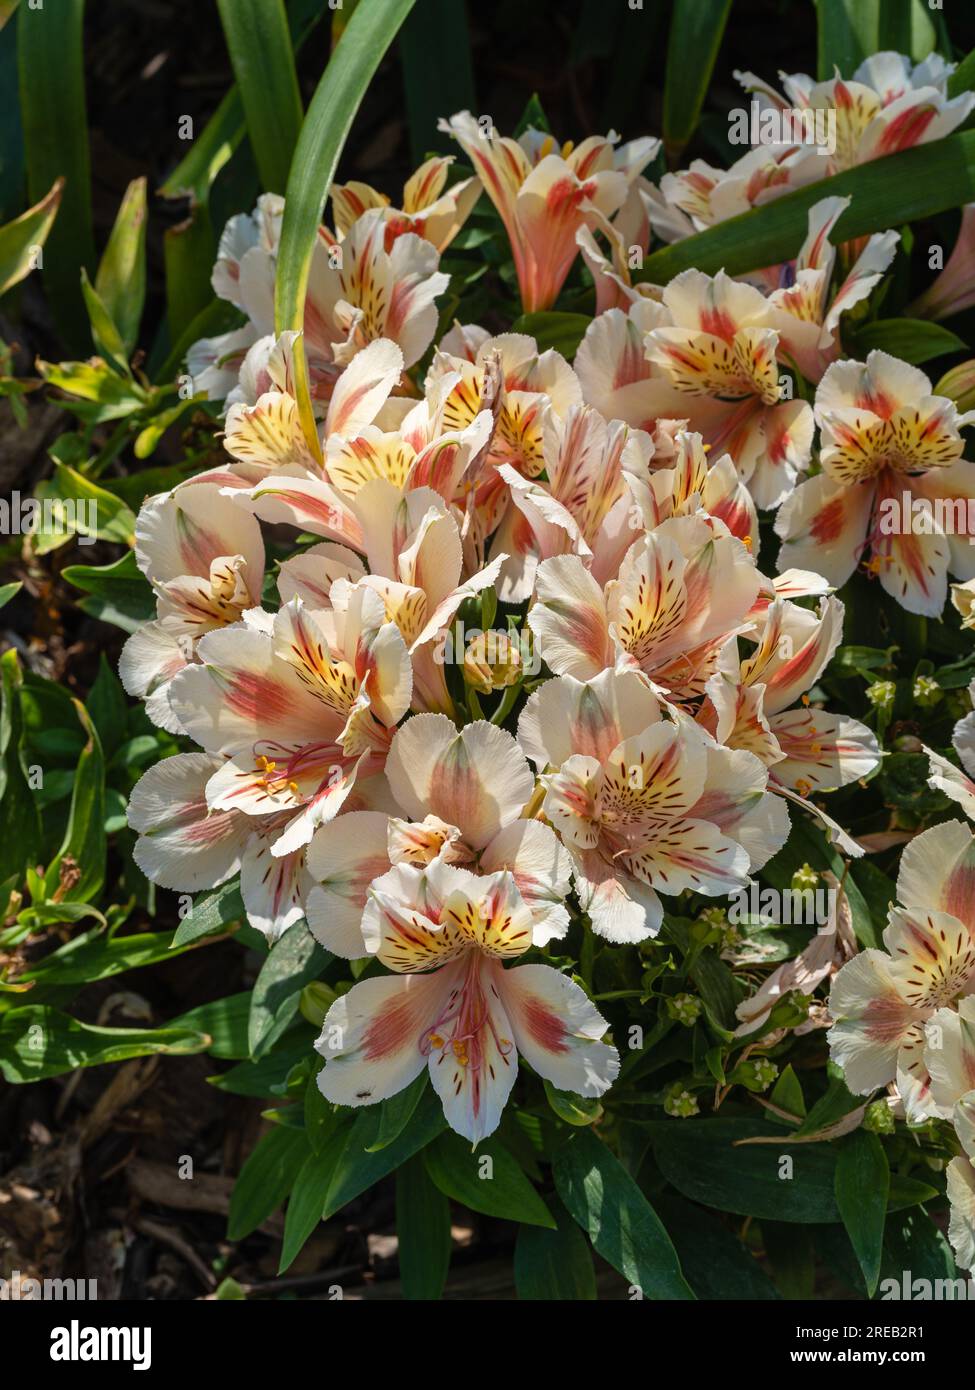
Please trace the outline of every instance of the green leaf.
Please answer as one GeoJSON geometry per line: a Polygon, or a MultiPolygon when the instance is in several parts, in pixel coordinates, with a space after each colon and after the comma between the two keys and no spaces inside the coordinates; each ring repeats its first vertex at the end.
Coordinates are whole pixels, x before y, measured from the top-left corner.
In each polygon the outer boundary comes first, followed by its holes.
{"type": "Polygon", "coordinates": [[[452,1245],[449,1201],[430,1179],[422,1155],[416,1154],[396,1171],[396,1226],[400,1272],[403,1297],[408,1300],[438,1300],[441,1296],[449,1268],[452,1245]]]}
{"type": "Polygon", "coordinates": [[[61,4],[36,8],[20,3],[17,34],[20,102],[27,162],[29,195],[34,204],[41,200],[60,177],[65,180],[59,215],[50,231],[44,253],[43,281],[57,321],[73,351],[83,351],[87,339],[86,322],[80,290],[79,269],[94,270],[95,252],[92,228],[90,164],[85,94],[83,24],[84,0],[61,0],[61,4]]]}
{"type": "Polygon", "coordinates": [[[869,1296],[873,1297],[880,1275],[884,1232],[890,1176],[886,1154],[878,1136],[860,1129],[839,1142],[835,1179],[836,1202],[861,1268],[869,1296]]]}
{"type": "Polygon", "coordinates": [[[684,1276],[698,1298],[704,1300],[775,1300],[780,1296],[761,1266],[742,1242],[712,1214],[671,1194],[654,1197],[655,1207],[675,1246],[684,1276]]]}
{"type": "Polygon", "coordinates": [[[323,1208],[335,1165],[347,1140],[347,1130],[338,1127],[330,1136],[323,1150],[309,1152],[298,1172],[288,1203],[282,1247],[278,1270],[279,1275],[287,1270],[321,1221],[323,1208]]]}
{"type": "Polygon", "coordinates": [[[83,1067],[127,1060],[152,1054],[188,1055],[205,1051],[208,1040],[203,1033],[170,1025],[155,1029],[107,1028],[84,1023],[51,1007],[36,1005],[13,1009],[0,1015],[0,1070],[7,1081],[16,1084],[38,1081],[83,1067]]]}
{"type": "Polygon", "coordinates": [[[145,299],[146,277],[146,254],[147,182],[144,176],[129,182],[96,275],[94,288],[117,330],[123,345],[123,361],[130,355],[135,345],[145,299]]]}
{"type": "Polygon", "coordinates": [[[879,50],[880,0],[816,0],[818,36],[818,80],[827,80],[833,76],[834,66],[838,68],[841,76],[848,78],[864,59],[879,50]]]}
{"type": "Polygon", "coordinates": [[[794,259],[806,235],[808,210],[815,202],[830,196],[850,196],[852,200],[837,222],[831,238],[837,243],[931,216],[975,200],[975,131],[963,132],[871,162],[818,181],[652,253],[637,278],[663,285],[683,270],[694,267],[712,275],[723,268],[730,276],[794,259]]]}
{"type": "Polygon", "coordinates": [[[23,678],[16,650],[10,648],[0,656],[0,679],[2,683],[2,701],[0,705],[0,884],[12,877],[19,881],[26,867],[34,865],[40,852],[42,837],[37,801],[28,783],[23,760],[24,736],[20,693],[22,688],[23,678]]]}
{"type": "Polygon", "coordinates": [[[255,1230],[280,1206],[291,1191],[308,1156],[308,1143],[303,1131],[286,1126],[276,1126],[256,1144],[243,1166],[232,1191],[228,1221],[228,1240],[241,1240],[255,1230]]]}
{"type": "Polygon", "coordinates": [[[474,1150],[469,1142],[452,1131],[443,1135],[425,1151],[424,1157],[430,1178],[444,1194],[476,1212],[513,1221],[553,1228],[555,1224],[550,1212],[517,1162],[496,1137],[482,1140],[474,1150]]]}
{"type": "Polygon", "coordinates": [[[513,325],[512,331],[526,334],[534,338],[541,350],[554,349],[562,354],[568,361],[572,360],[591,320],[588,315],[552,310],[522,314],[513,325]]]}
{"type": "Polygon", "coordinates": [[[801,1085],[792,1065],[788,1064],[781,1073],[770,1095],[770,1100],[781,1109],[801,1119],[806,1115],[806,1107],[801,1085]]]}
{"type": "Polygon", "coordinates": [[[914,1178],[893,1173],[890,1178],[887,1208],[889,1212],[904,1210],[933,1200],[939,1197],[938,1190],[927,1183],[914,1178]]]}
{"type": "Polygon", "coordinates": [[[426,1067],[413,1082],[395,1095],[381,1102],[379,1130],[376,1140],[370,1147],[370,1152],[377,1152],[394,1142],[405,1129],[425,1092],[428,1080],[428,1072],[426,1067]]]}
{"type": "Polygon", "coordinates": [[[61,463],[57,463],[55,480],[59,497],[85,505],[75,508],[75,519],[72,528],[76,533],[133,546],[136,518],[129,508],[116,496],[91,481],[78,471],[61,463]]]}
{"type": "Polygon", "coordinates": [[[22,581],[12,581],[8,583],[0,585],[0,610],[4,607],[19,593],[23,586],[22,581]]]}
{"type": "Polygon", "coordinates": [[[180,922],[173,937],[172,946],[177,947],[205,936],[221,932],[228,926],[241,921],[246,916],[238,879],[220,886],[195,903],[180,922]]]}
{"type": "Polygon", "coordinates": [[[186,220],[166,230],[163,240],[168,331],[171,342],[179,342],[191,324],[213,301],[211,278],[214,236],[208,209],[204,204],[193,208],[186,220]]]}
{"type": "Polygon", "coordinates": [[[945,354],[966,350],[966,344],[955,334],[939,324],[920,319],[898,318],[865,323],[857,329],[851,346],[855,355],[861,359],[872,349],[880,349],[907,362],[917,365],[945,354]]]}
{"type": "Polygon", "coordinates": [[[283,193],[287,184],[288,172],[302,122],[302,108],[286,13],[283,0],[216,0],[247,124],[248,135],[265,191],[283,193]]]}
{"type": "Polygon", "coordinates": [[[904,1271],[909,1271],[912,1279],[926,1279],[934,1283],[939,1280],[955,1279],[959,1273],[948,1240],[924,1210],[912,1210],[888,1217],[884,1239],[884,1257],[881,1272],[881,1297],[884,1293],[884,1282],[892,1278],[902,1292],[904,1271]]]}
{"type": "Polygon", "coordinates": [[[36,266],[35,249],[45,244],[58,211],[65,182],[59,177],[43,198],[17,218],[0,228],[0,296],[25,278],[36,266]]]}
{"type": "Polygon", "coordinates": [[[67,901],[88,901],[98,894],[104,882],[107,848],[104,821],[105,770],[103,753],[97,732],[87,710],[79,701],[72,701],[87,739],[77,765],[67,828],[60,850],[46,871],[44,879],[44,890],[50,898],[60,884],[62,865],[67,869],[69,859],[81,871],[77,881],[66,880],[68,886],[61,896],[67,901]]]}
{"type": "Polygon", "coordinates": [[[202,132],[192,140],[188,152],[158,190],[160,196],[169,199],[191,198],[195,202],[206,204],[213,183],[220,171],[231,157],[246,132],[246,121],[238,89],[234,85],[227,92],[202,132]]]}
{"type": "Polygon", "coordinates": [[[597,1298],[595,1275],[590,1248],[585,1236],[558,1200],[553,1198],[555,1229],[547,1229],[537,1226],[522,1225],[519,1229],[515,1247],[514,1270],[516,1289],[520,1300],[592,1301],[597,1298]]]}
{"type": "Polygon", "coordinates": [[[648,1298],[693,1300],[694,1295],[683,1275],[677,1253],[661,1221],[631,1176],[594,1132],[577,1130],[553,1155],[553,1172],[558,1193],[574,1220],[587,1233],[596,1251],[648,1298]]]}
{"type": "Polygon", "coordinates": [[[916,62],[922,61],[933,52],[937,43],[937,34],[931,11],[934,7],[929,7],[926,0],[883,0],[880,10],[876,50],[890,50],[908,55],[916,62]]]}
{"type": "Polygon", "coordinates": [[[313,938],[305,921],[301,919],[295,923],[275,942],[262,966],[254,986],[248,1032],[251,1057],[258,1057],[268,1044],[297,1013],[301,991],[304,985],[321,974],[331,957],[313,938]]]}
{"type": "Polygon", "coordinates": [[[104,653],[100,655],[98,673],[89,693],[87,708],[99,737],[104,754],[110,759],[120,746],[125,733],[128,705],[121,683],[109,665],[104,653]]]}
{"type": "MultiPolygon", "coordinates": [[[[361,101],[375,71],[412,6],[414,0],[359,0],[314,94],[297,143],[288,180],[275,287],[276,332],[303,328],[305,302],[313,253],[324,208],[340,154],[361,101]]],[[[303,429],[316,457],[320,451],[311,402],[303,338],[295,343],[295,387],[303,429]]]]}
{"type": "Polygon", "coordinates": [[[379,1106],[372,1106],[362,1111],[356,1119],[335,1169],[323,1212],[323,1219],[327,1219],[356,1197],[392,1172],[442,1133],[446,1125],[439,1096],[429,1088],[419,1104],[409,1125],[393,1143],[378,1151],[370,1151],[377,1137],[380,1121],[379,1106]]]}
{"type": "Polygon", "coordinates": [[[835,1146],[824,1143],[796,1144],[794,1134],[784,1129],[774,1144],[739,1144],[745,1140],[776,1133],[771,1120],[703,1118],[649,1122],[654,1156],[663,1176],[684,1196],[707,1207],[736,1214],[795,1223],[836,1223],[840,1218],[834,1195],[836,1159],[835,1146]],[[792,1166],[781,1161],[789,1157],[792,1166]]]}
{"type": "Polygon", "coordinates": [[[168,1026],[192,1029],[208,1035],[207,1052],[212,1056],[223,1059],[243,1059],[248,1057],[247,1032],[251,996],[249,989],[199,1006],[170,1021],[168,1026]]]}
{"type": "MultiPolygon", "coordinates": [[[[24,971],[18,978],[24,980],[32,980],[44,985],[79,985],[115,977],[121,973],[155,964],[172,955],[168,931],[135,933],[128,935],[108,936],[99,930],[74,938],[24,971]]],[[[184,1018],[174,1022],[182,1028],[190,1027],[203,1031],[201,1021],[189,1022],[184,1018]]],[[[53,909],[69,910],[79,904],[52,904],[53,909]]]]}
{"type": "Polygon", "coordinates": [[[155,615],[155,598],[148,582],[139,570],[133,552],[129,551],[120,560],[104,566],[74,565],[65,567],[61,576],[89,596],[78,601],[78,606],[93,616],[114,624],[129,632],[135,631],[155,615]]]}
{"type": "Polygon", "coordinates": [[[86,270],[82,267],[81,274],[82,292],[91,327],[92,341],[96,351],[104,357],[121,373],[127,372],[127,353],[120,333],[99,294],[91,284],[86,270]]]}
{"type": "Polygon", "coordinates": [[[588,1126],[597,1122],[603,1113],[603,1108],[597,1098],[586,1098],[571,1092],[560,1090],[554,1087],[546,1078],[543,1083],[547,1100],[553,1111],[563,1120],[573,1126],[588,1126]]]}
{"type": "Polygon", "coordinates": [[[671,9],[663,98],[663,135],[668,156],[676,156],[689,141],[697,125],[731,7],[731,0],[674,0],[671,9]]]}
{"type": "Polygon", "coordinates": [[[425,0],[405,19],[400,38],[400,50],[403,68],[406,112],[413,161],[418,165],[433,148],[447,148],[449,138],[437,132],[437,118],[457,111],[475,109],[474,81],[471,59],[471,42],[465,5],[452,0],[425,0]]]}

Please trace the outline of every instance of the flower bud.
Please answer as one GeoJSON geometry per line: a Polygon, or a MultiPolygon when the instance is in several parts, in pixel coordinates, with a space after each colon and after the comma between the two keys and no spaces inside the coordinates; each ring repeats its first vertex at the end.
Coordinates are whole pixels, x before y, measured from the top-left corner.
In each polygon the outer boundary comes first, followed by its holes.
{"type": "Polygon", "coordinates": [[[877,1100],[867,1106],[862,1123],[863,1129],[876,1134],[890,1134],[894,1132],[895,1126],[894,1116],[886,1100],[877,1100]]]}
{"type": "Polygon", "coordinates": [[[745,1086],[750,1092],[761,1092],[767,1090],[778,1075],[778,1066],[766,1057],[748,1058],[736,1067],[730,1079],[735,1083],[745,1086]]]}
{"type": "Polygon", "coordinates": [[[688,1027],[694,1024],[702,1012],[703,1002],[699,997],[685,992],[666,998],[666,1006],[668,1017],[688,1027]]]}
{"type": "Polygon", "coordinates": [[[887,680],[881,680],[870,685],[865,692],[870,703],[879,708],[889,709],[893,704],[896,692],[896,688],[894,682],[887,680]]]}
{"type": "Polygon", "coordinates": [[[942,691],[937,681],[928,676],[918,676],[913,683],[913,700],[922,707],[929,708],[937,704],[942,698],[942,691]]]}
{"type": "Polygon", "coordinates": [[[699,1106],[696,1097],[681,1082],[677,1082],[669,1088],[664,1100],[663,1107],[668,1115],[681,1118],[689,1118],[699,1113],[699,1106]]]}
{"type": "Polygon", "coordinates": [[[467,645],[463,665],[464,680],[479,693],[485,694],[515,684],[523,674],[523,657],[519,646],[506,633],[496,629],[485,633],[477,633],[467,645]]]}

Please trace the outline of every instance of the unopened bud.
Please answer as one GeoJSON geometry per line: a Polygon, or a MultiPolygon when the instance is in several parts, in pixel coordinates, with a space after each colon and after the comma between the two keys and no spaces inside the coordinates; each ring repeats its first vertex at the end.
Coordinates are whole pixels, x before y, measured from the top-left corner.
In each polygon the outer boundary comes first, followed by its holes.
{"type": "Polygon", "coordinates": [[[463,663],[464,680],[478,692],[485,694],[515,684],[523,674],[523,657],[519,646],[504,632],[492,630],[486,633],[476,634],[468,644],[463,663]]]}

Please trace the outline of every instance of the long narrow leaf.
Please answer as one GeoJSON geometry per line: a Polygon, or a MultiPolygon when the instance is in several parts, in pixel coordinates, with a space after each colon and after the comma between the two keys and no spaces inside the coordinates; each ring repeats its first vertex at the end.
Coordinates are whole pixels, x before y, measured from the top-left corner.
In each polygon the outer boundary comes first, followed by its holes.
{"type": "Polygon", "coordinates": [[[677,155],[692,137],[697,124],[731,7],[731,0],[674,0],[668,42],[666,72],[663,100],[663,130],[665,146],[669,156],[677,155]]]}
{"type": "Polygon", "coordinates": [[[128,185],[95,278],[95,289],[118,330],[127,354],[131,352],[135,344],[145,298],[146,276],[146,218],[147,214],[146,179],[140,176],[128,185]]]}
{"type": "Polygon", "coordinates": [[[878,50],[881,4],[881,0],[816,0],[818,39],[818,76],[821,81],[831,78],[836,67],[842,77],[849,77],[864,58],[878,50]]]}
{"type": "Polygon", "coordinates": [[[212,229],[207,208],[201,205],[195,209],[187,220],[167,230],[164,237],[164,253],[168,327],[171,341],[178,341],[188,326],[214,299],[210,281],[212,265],[212,229]]]}
{"type": "Polygon", "coordinates": [[[415,162],[419,163],[432,148],[450,148],[450,138],[436,132],[438,116],[464,109],[475,110],[474,81],[470,55],[471,47],[465,0],[424,0],[412,12],[404,23],[400,42],[411,152],[415,162]]]}
{"type": "Polygon", "coordinates": [[[49,234],[60,204],[64,183],[59,178],[45,197],[15,220],[0,228],[0,295],[25,278],[34,267],[35,247],[43,246],[49,234]]]}
{"type": "MultiPolygon", "coordinates": [[[[304,307],[312,256],[324,207],[340,154],[362,97],[383,56],[412,7],[414,0],[360,0],[333,54],[311,102],[302,130],[289,175],[278,262],[275,313],[277,332],[303,328],[304,307]]],[[[296,344],[295,363],[296,390],[303,428],[311,448],[318,454],[319,448],[312,411],[304,347],[300,338],[296,344]]]]}
{"type": "Polygon", "coordinates": [[[639,278],[662,285],[690,266],[712,274],[723,267],[732,276],[785,261],[795,256],[806,234],[808,208],[825,197],[852,195],[851,204],[838,221],[832,238],[836,241],[854,238],[927,217],[975,200],[975,132],[964,132],[863,165],[817,182],[654,252],[646,261],[639,278]]]}
{"type": "Polygon", "coordinates": [[[80,286],[80,268],[94,272],[95,252],[92,228],[90,165],[85,97],[82,36],[84,0],[62,0],[61,4],[35,9],[24,3],[18,9],[18,57],[20,96],[28,174],[28,191],[32,202],[39,202],[59,177],[66,179],[60,212],[48,239],[43,266],[44,283],[58,324],[73,350],[82,351],[87,343],[87,323],[80,286]]]}
{"type": "Polygon", "coordinates": [[[283,0],[218,0],[218,8],[246,119],[249,138],[265,191],[280,192],[284,190],[303,115],[292,47],[283,0]]]}

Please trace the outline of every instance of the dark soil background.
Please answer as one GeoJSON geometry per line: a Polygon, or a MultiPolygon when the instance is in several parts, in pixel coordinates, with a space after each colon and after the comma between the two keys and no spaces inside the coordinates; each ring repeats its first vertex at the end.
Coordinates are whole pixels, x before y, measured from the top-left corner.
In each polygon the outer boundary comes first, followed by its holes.
{"type": "MultiPolygon", "coordinates": [[[[397,1297],[392,1182],[382,1183],[317,1231],[286,1278],[276,1279],[281,1217],[236,1247],[225,1239],[227,1203],[234,1176],[261,1131],[262,1102],[223,1094],[205,1080],[224,1065],[205,1057],[149,1059],[93,1069],[28,1087],[0,1086],[0,1272],[98,1279],[99,1298],[188,1299],[209,1296],[226,1273],[256,1294],[322,1298],[338,1282],[348,1296],[397,1297]],[[181,1156],[192,1155],[197,1179],[188,1183],[174,1176],[181,1156]]],[[[179,117],[192,114],[199,132],[233,80],[215,4],[197,0],[100,0],[87,6],[87,88],[97,245],[102,248],[128,181],[144,173],[149,178],[148,293],[141,345],[149,352],[164,313],[162,233],[185,216],[186,207],[151,196],[186,151],[176,134],[179,117]]],[[[667,27],[663,5],[633,12],[624,0],[495,0],[467,7],[477,114],[489,113],[500,131],[513,131],[528,98],[536,91],[560,141],[615,128],[624,139],[659,132],[667,27]]],[[[26,587],[0,618],[0,638],[18,647],[28,665],[85,696],[102,651],[115,663],[125,634],[82,615],[58,573],[68,563],[108,563],[119,550],[99,544],[80,553],[72,545],[12,569],[26,587]]],[[[765,76],[815,69],[816,15],[809,0],[735,0],[701,129],[687,154],[718,160],[727,109],[742,100],[732,70],[748,67],[765,76]]],[[[89,1020],[117,1024],[162,1022],[198,1004],[247,988],[257,959],[225,940],[115,982],[89,987],[72,1007],[89,1020]]],[[[366,180],[395,197],[424,151],[451,146],[433,130],[412,150],[399,46],[394,46],[369,90],[343,155],[338,176],[366,180]]],[[[510,1226],[458,1212],[449,1297],[490,1297],[510,1295],[510,1226]]],[[[51,469],[46,449],[71,420],[38,391],[28,400],[29,424],[22,432],[0,401],[0,491],[28,491],[51,469]]],[[[64,357],[36,288],[23,295],[21,324],[0,323],[0,336],[18,347],[17,368],[26,373],[35,356],[64,357]]],[[[214,224],[251,206],[259,188],[246,158],[214,190],[214,224]]],[[[298,60],[303,96],[310,99],[327,58],[328,30],[319,27],[298,60]]],[[[967,50],[975,13],[949,16],[954,41],[967,50]]],[[[175,431],[151,462],[177,459],[185,438],[175,431]]],[[[451,114],[449,63],[443,76],[441,115],[451,114]]],[[[626,1296],[614,1276],[604,1279],[604,1294],[626,1296]]],[[[418,5],[458,5],[464,0],[419,0],[418,5]]],[[[151,925],[168,926],[162,911],[151,925]]]]}

